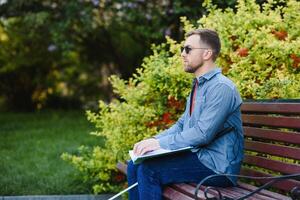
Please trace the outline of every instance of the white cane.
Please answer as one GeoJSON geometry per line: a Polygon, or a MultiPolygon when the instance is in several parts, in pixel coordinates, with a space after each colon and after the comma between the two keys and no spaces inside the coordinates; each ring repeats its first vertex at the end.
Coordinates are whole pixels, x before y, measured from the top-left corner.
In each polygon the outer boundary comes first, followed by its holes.
{"type": "Polygon", "coordinates": [[[135,183],[127,188],[123,190],[117,194],[107,200],[113,200],[120,196],[124,193],[138,185],[138,182],[135,183]]]}

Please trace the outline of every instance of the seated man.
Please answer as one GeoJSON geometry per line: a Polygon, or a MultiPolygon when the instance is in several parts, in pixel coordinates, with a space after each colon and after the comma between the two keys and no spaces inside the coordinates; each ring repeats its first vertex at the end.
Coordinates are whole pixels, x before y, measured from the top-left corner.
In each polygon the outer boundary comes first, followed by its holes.
{"type": "MultiPolygon", "coordinates": [[[[240,170],[243,157],[243,134],[240,108],[242,101],[238,91],[232,81],[221,74],[221,70],[215,66],[215,61],[220,51],[220,40],[218,34],[214,31],[207,29],[200,29],[189,32],[188,34],[181,54],[183,61],[185,72],[192,73],[196,76],[193,83],[193,88],[187,101],[185,111],[179,120],[173,126],[152,138],[143,140],[135,144],[133,150],[136,155],[142,155],[150,151],[162,148],[171,150],[189,146],[195,147],[191,151],[173,154],[157,158],[149,159],[140,164],[134,165],[131,160],[128,165],[128,186],[138,182],[138,186],[130,190],[129,195],[129,200],[158,200],[162,199],[162,187],[167,184],[187,182],[199,182],[209,175],[222,173],[231,174],[238,174],[240,170]],[[229,127],[233,127],[229,132],[219,137],[216,136],[218,132],[229,127]]],[[[235,185],[238,180],[234,177],[225,177],[223,176],[208,180],[205,185],[220,186],[224,187],[235,185]]]]}

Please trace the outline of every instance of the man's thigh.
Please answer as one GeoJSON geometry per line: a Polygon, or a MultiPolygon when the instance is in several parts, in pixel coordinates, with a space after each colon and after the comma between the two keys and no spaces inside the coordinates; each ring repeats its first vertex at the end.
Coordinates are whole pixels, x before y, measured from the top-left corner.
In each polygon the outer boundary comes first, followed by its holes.
{"type": "Polygon", "coordinates": [[[171,183],[194,182],[199,182],[204,178],[215,173],[211,170],[203,165],[198,159],[197,154],[190,152],[180,152],[182,153],[178,153],[168,156],[164,156],[147,160],[145,161],[138,167],[140,172],[151,176],[159,180],[162,185],[171,183]]]}

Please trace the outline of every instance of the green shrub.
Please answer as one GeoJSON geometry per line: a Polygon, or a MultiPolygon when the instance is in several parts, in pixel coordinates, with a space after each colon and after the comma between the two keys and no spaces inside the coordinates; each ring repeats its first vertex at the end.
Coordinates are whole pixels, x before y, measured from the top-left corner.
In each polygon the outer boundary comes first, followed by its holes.
{"type": "MultiPolygon", "coordinates": [[[[100,113],[87,112],[88,120],[95,124],[97,131],[92,133],[97,136],[103,136],[106,140],[106,146],[101,149],[97,147],[90,151],[82,150],[80,156],[64,154],[63,158],[71,162],[86,174],[85,178],[95,180],[94,191],[97,193],[116,189],[116,185],[121,179],[115,168],[116,162],[128,159],[128,150],[132,148],[133,144],[144,138],[149,137],[170,126],[179,116],[183,111],[186,98],[190,90],[192,76],[183,71],[180,55],[180,43],[168,38],[166,43],[153,47],[152,55],[144,59],[142,66],[132,78],[126,81],[114,76],[110,78],[114,91],[120,98],[107,105],[103,102],[99,103],[100,113]]],[[[261,8],[252,0],[239,0],[236,12],[229,8],[224,11],[217,9],[209,1],[205,2],[210,13],[199,20],[197,25],[192,25],[186,18],[182,18],[185,31],[200,27],[215,29],[220,35],[222,42],[222,53],[217,61],[224,74],[231,78],[236,84],[243,98],[263,99],[268,98],[300,98],[300,57],[299,50],[300,44],[299,31],[300,12],[300,3],[295,0],[291,0],[283,4],[270,1],[261,8]]]]}

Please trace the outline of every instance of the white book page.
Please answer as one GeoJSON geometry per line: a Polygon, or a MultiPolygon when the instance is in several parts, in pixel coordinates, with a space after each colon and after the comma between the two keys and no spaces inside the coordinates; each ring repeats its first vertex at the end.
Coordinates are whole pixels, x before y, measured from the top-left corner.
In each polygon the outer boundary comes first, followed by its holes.
{"type": "Polygon", "coordinates": [[[163,148],[156,150],[148,152],[145,154],[140,156],[136,156],[133,151],[134,150],[130,150],[129,153],[130,156],[133,161],[139,158],[151,156],[159,154],[168,153],[166,152],[171,152],[171,150],[161,149],[163,148]]]}

